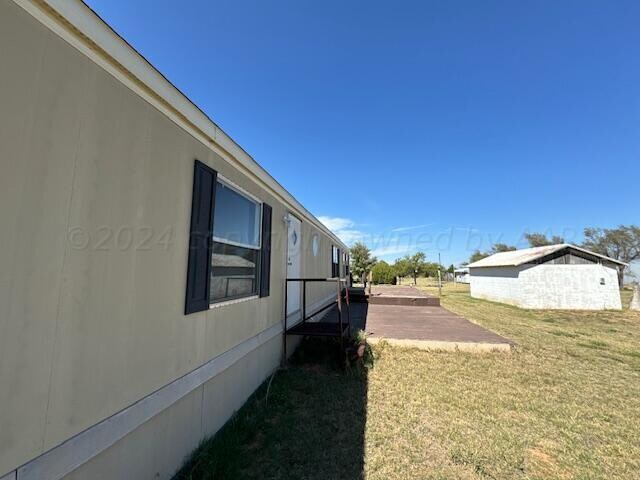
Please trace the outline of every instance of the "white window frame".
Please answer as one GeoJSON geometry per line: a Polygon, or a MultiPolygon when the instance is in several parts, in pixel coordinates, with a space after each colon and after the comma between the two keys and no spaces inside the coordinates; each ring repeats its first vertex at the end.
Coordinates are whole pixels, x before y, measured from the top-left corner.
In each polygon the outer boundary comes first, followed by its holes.
{"type": "MultiPolygon", "coordinates": [[[[246,295],[241,296],[216,300],[210,299],[209,303],[211,308],[236,303],[243,301],[259,298],[260,280],[262,275],[261,268],[261,261],[260,256],[262,252],[262,238],[263,202],[257,197],[218,173],[216,182],[223,185],[224,187],[229,188],[257,205],[259,209],[257,222],[258,242],[257,246],[232,241],[218,237],[212,234],[212,239],[214,242],[258,251],[258,261],[256,267],[256,292],[252,292],[246,295]]],[[[218,206],[214,206],[213,221],[215,228],[215,208],[218,206]]],[[[210,254],[213,256],[213,249],[210,254]]]]}

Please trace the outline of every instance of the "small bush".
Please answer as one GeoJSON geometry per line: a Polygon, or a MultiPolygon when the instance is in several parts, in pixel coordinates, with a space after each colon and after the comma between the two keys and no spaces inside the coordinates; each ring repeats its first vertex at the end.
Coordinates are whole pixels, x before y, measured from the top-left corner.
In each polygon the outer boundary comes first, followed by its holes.
{"type": "Polygon", "coordinates": [[[396,282],[395,269],[390,265],[383,261],[379,261],[372,269],[372,280],[373,284],[395,284],[396,282]]]}

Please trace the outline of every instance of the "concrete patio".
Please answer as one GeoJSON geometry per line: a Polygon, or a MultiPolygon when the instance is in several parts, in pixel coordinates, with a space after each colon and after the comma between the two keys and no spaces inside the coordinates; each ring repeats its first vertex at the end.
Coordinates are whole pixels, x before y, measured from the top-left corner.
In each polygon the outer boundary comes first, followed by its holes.
{"type": "Polygon", "coordinates": [[[438,298],[431,297],[411,286],[374,286],[368,296],[368,306],[365,319],[361,319],[364,329],[368,334],[369,340],[374,343],[384,340],[391,344],[430,350],[479,352],[502,351],[509,352],[514,345],[512,341],[486,329],[440,306],[438,298]]]}

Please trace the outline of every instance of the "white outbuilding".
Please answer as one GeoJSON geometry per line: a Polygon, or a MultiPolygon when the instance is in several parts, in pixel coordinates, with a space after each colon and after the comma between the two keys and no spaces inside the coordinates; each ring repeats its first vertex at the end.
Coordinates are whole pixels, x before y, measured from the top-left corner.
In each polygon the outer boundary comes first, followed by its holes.
{"type": "Polygon", "coordinates": [[[454,270],[454,282],[457,283],[461,283],[468,284],[470,283],[470,279],[469,268],[467,267],[461,267],[454,270]]]}
{"type": "Polygon", "coordinates": [[[618,269],[626,267],[625,263],[570,244],[559,244],[498,253],[468,265],[470,272],[470,292],[472,297],[510,304],[523,308],[538,309],[574,309],[591,310],[622,309],[618,276],[618,269]]]}

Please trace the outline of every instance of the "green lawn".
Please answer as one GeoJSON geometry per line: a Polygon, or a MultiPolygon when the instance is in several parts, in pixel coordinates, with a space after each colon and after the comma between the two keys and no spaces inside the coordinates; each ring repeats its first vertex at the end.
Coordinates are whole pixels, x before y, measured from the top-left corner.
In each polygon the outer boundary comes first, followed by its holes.
{"type": "MultiPolygon", "coordinates": [[[[352,369],[345,372],[328,360],[315,361],[325,351],[315,343],[308,343],[288,368],[276,374],[265,402],[266,385],[262,387],[231,423],[196,455],[195,461],[186,467],[181,478],[400,479],[413,478],[464,479],[638,478],[640,458],[640,314],[626,310],[619,312],[572,312],[530,311],[470,298],[466,287],[448,285],[443,292],[442,305],[518,343],[513,354],[435,353],[380,345],[375,348],[376,360],[373,369],[352,369]]],[[[630,294],[624,293],[624,304],[628,305],[630,294]]]]}

